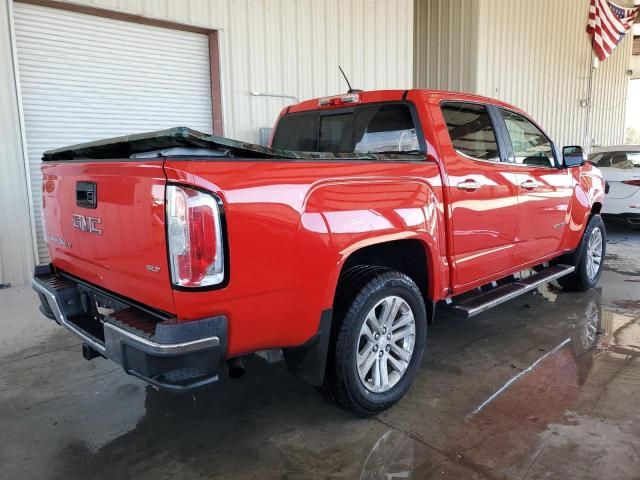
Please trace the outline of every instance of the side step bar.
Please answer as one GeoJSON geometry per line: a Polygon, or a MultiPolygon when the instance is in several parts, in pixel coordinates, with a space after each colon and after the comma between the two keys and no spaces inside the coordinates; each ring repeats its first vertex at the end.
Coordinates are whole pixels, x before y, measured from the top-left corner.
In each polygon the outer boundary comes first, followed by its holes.
{"type": "Polygon", "coordinates": [[[569,274],[575,270],[575,266],[563,265],[556,265],[545,269],[533,275],[479,294],[475,296],[451,305],[451,309],[456,313],[468,318],[475,316],[511,299],[533,290],[542,285],[551,281],[569,274]]]}

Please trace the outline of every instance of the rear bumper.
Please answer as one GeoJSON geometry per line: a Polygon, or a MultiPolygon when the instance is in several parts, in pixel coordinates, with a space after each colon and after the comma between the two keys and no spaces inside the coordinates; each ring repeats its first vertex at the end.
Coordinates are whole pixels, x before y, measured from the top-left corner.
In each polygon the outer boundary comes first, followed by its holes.
{"type": "Polygon", "coordinates": [[[630,225],[640,226],[640,209],[637,213],[633,212],[625,213],[611,213],[603,212],[602,215],[604,220],[614,222],[622,223],[630,225]]]}
{"type": "Polygon", "coordinates": [[[640,188],[635,188],[634,193],[624,198],[613,198],[611,193],[605,196],[601,212],[604,218],[611,220],[633,225],[640,225],[640,188]]]}
{"type": "Polygon", "coordinates": [[[178,322],[174,319],[155,316],[139,306],[130,304],[125,300],[60,273],[55,273],[48,265],[37,268],[31,285],[40,297],[42,313],[81,338],[84,343],[100,355],[121,365],[125,371],[159,388],[179,392],[189,392],[216,382],[225,367],[224,360],[227,336],[227,317],[219,316],[191,322],[178,322]],[[94,305],[96,297],[112,306],[114,311],[106,314],[100,314],[94,305]]]}

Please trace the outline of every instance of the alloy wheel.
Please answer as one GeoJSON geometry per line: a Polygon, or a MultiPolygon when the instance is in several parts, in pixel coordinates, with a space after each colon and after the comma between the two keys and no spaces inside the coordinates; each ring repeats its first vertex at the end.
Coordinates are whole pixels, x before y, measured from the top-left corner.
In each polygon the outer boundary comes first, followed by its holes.
{"type": "Polygon", "coordinates": [[[586,272],[589,279],[592,280],[598,275],[602,261],[603,245],[603,236],[600,228],[594,228],[591,233],[587,247],[586,272]]]}
{"type": "Polygon", "coordinates": [[[416,330],[414,314],[409,305],[405,300],[397,296],[388,296],[379,301],[368,313],[359,333],[357,349],[357,366],[359,378],[366,389],[374,393],[382,393],[388,391],[401,379],[408,367],[414,350],[416,330]]]}

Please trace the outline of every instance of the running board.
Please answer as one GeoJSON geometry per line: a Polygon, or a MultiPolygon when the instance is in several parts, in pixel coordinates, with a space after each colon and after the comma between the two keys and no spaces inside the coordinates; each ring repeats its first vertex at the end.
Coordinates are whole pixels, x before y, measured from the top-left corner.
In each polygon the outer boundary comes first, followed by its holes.
{"type": "Polygon", "coordinates": [[[451,309],[456,313],[468,318],[475,316],[511,299],[533,290],[544,284],[574,272],[575,267],[567,265],[556,265],[545,269],[535,274],[508,284],[503,285],[464,300],[459,303],[455,303],[451,305],[451,309]]]}

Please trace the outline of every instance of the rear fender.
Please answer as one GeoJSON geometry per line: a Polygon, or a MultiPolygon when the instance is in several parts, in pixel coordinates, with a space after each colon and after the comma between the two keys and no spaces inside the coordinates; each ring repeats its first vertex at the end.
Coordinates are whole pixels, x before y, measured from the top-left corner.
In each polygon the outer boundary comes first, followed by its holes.
{"type": "Polygon", "coordinates": [[[439,199],[433,188],[424,180],[412,178],[371,178],[367,179],[323,183],[311,189],[307,198],[303,218],[303,225],[322,224],[328,233],[332,251],[337,252],[336,267],[331,273],[323,294],[326,305],[332,305],[340,273],[347,259],[355,252],[363,248],[379,244],[410,239],[418,240],[424,246],[429,280],[425,296],[433,299],[439,297],[444,273],[446,269],[444,256],[438,256],[444,241],[439,199]]]}
{"type": "Polygon", "coordinates": [[[320,322],[321,312],[331,309],[340,271],[348,257],[360,248],[378,243],[406,239],[419,239],[428,253],[430,289],[447,284],[441,280],[446,266],[438,254],[445,251],[442,218],[441,182],[438,167],[433,161],[415,160],[368,162],[276,161],[244,162],[240,170],[238,160],[200,162],[184,160],[168,160],[164,169],[168,180],[210,190],[224,200],[229,246],[229,285],[216,291],[190,292],[173,290],[179,320],[188,321],[214,315],[225,315],[229,322],[228,358],[269,348],[293,348],[305,345],[321,330],[320,322]]]}

